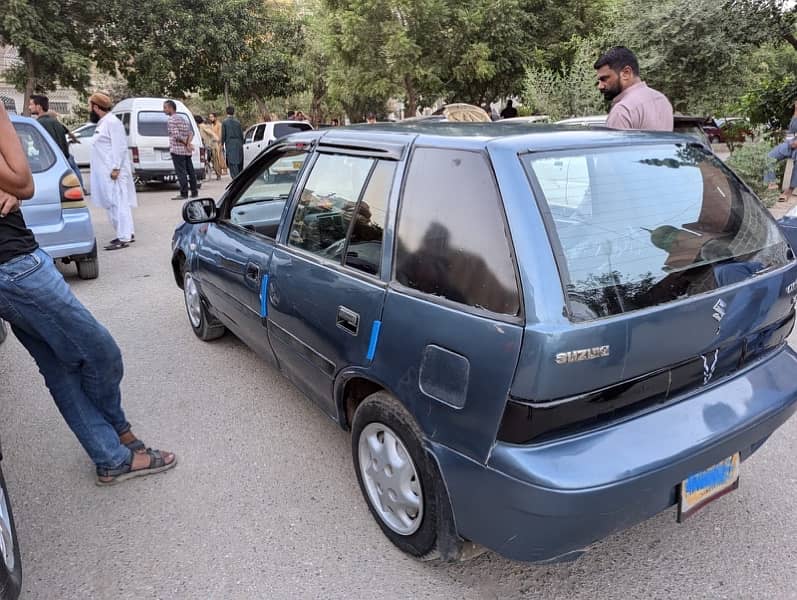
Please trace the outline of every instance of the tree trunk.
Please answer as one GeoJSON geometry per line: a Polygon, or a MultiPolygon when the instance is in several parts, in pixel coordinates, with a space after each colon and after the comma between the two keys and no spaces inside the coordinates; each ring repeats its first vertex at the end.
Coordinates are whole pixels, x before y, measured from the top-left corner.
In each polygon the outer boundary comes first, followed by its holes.
{"type": "Polygon", "coordinates": [[[794,34],[790,32],[785,32],[782,37],[788,43],[796,50],[797,50],[797,38],[794,34]]]}
{"type": "Polygon", "coordinates": [[[35,60],[33,54],[28,49],[24,53],[24,58],[26,70],[26,78],[22,114],[25,116],[30,116],[29,107],[29,100],[36,90],[36,75],[35,60]]]}
{"type": "Polygon", "coordinates": [[[405,118],[415,117],[417,112],[418,104],[418,96],[412,81],[411,75],[406,74],[404,78],[405,90],[407,97],[407,105],[405,113],[405,118]]]}
{"type": "Polygon", "coordinates": [[[255,101],[262,120],[265,121],[271,121],[270,113],[266,104],[264,100],[257,94],[252,94],[255,101]]]}

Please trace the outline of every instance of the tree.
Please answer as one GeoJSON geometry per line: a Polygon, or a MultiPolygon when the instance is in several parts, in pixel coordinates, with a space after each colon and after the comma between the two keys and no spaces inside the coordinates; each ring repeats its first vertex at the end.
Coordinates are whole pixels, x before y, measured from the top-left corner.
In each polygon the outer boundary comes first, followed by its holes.
{"type": "Polygon", "coordinates": [[[543,67],[532,67],[526,76],[523,97],[524,103],[532,107],[535,112],[547,115],[556,120],[568,117],[593,115],[605,112],[604,100],[595,85],[595,73],[593,65],[596,48],[595,41],[575,38],[572,42],[575,51],[571,66],[562,66],[559,70],[543,67]]]}
{"type": "Polygon", "coordinates": [[[407,114],[414,115],[419,105],[433,103],[441,92],[440,61],[436,59],[441,43],[440,33],[449,10],[444,0],[324,0],[324,10],[328,13],[327,26],[327,52],[330,59],[329,90],[337,96],[353,116],[380,109],[391,96],[403,96],[407,103],[407,114]]]}
{"type": "Polygon", "coordinates": [[[262,0],[143,0],[135,3],[124,0],[116,0],[119,15],[109,26],[109,36],[114,39],[113,51],[100,57],[102,66],[108,70],[117,69],[136,93],[182,97],[187,93],[202,90],[211,95],[231,94],[241,100],[253,99],[258,103],[262,113],[267,113],[264,98],[293,92],[302,80],[297,65],[303,46],[303,31],[301,22],[291,14],[262,0]]]}
{"type": "Polygon", "coordinates": [[[613,43],[628,46],[637,52],[645,79],[669,96],[676,108],[685,111],[698,107],[708,109],[722,104],[742,87],[742,60],[755,49],[775,37],[791,35],[792,13],[784,10],[784,0],[646,0],[624,0],[617,6],[617,15],[613,20],[617,25],[609,37],[613,43]]]}
{"type": "Polygon", "coordinates": [[[21,60],[7,72],[8,79],[25,93],[24,108],[26,115],[28,100],[33,93],[53,89],[58,85],[72,87],[80,91],[85,90],[90,81],[92,55],[95,47],[102,45],[104,39],[102,25],[106,18],[105,3],[95,0],[3,0],[0,4],[0,43],[16,47],[21,60]]]}

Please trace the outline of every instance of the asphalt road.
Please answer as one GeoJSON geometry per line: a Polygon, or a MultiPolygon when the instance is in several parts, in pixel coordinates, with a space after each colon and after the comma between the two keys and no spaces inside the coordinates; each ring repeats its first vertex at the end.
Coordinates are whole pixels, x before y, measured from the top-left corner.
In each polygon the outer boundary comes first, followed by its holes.
{"type": "MultiPolygon", "coordinates": [[[[170,237],[181,208],[168,191],[141,194],[135,215],[137,242],[127,250],[101,253],[101,275],[97,281],[78,281],[73,266],[63,269],[77,294],[115,336],[125,355],[124,403],[136,433],[152,446],[177,451],[180,463],[175,470],[108,489],[96,488],[91,464],[61,419],[31,359],[12,336],[0,350],[0,433],[5,454],[3,464],[16,513],[23,558],[25,599],[240,599],[273,598],[363,599],[668,598],[797,598],[797,468],[797,418],[788,423],[742,468],[741,487],[683,525],[676,524],[674,509],[595,545],[589,553],[574,563],[544,566],[513,563],[490,552],[461,565],[443,566],[417,562],[401,554],[383,537],[361,498],[351,464],[349,438],[286,381],[232,336],[207,344],[196,339],[187,323],[181,293],[175,286],[169,267],[170,237]]],[[[103,213],[95,211],[95,226],[101,243],[114,237],[103,213]]],[[[203,189],[203,195],[217,194],[222,187],[214,182],[203,189]]]]}

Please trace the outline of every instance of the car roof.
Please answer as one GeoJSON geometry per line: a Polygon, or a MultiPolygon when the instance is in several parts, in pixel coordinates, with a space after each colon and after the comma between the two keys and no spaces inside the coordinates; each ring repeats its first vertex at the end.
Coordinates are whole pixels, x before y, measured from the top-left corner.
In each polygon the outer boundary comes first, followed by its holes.
{"type": "MultiPolygon", "coordinates": [[[[113,111],[133,108],[140,109],[153,109],[162,110],[163,103],[171,98],[149,97],[133,97],[121,100],[112,107],[111,111],[113,111]]],[[[189,112],[184,103],[179,100],[173,100],[178,108],[179,109],[184,109],[189,112]]]]}
{"type": "Polygon", "coordinates": [[[607,128],[585,128],[581,126],[498,122],[486,123],[423,121],[398,123],[361,124],[340,128],[304,132],[290,135],[283,139],[290,142],[304,142],[317,141],[320,147],[333,148],[337,147],[351,150],[372,148],[397,149],[413,144],[418,145],[465,149],[484,149],[488,146],[510,148],[518,152],[532,151],[536,152],[595,146],[609,146],[635,144],[694,142],[693,138],[673,133],[611,130],[607,128]]]}

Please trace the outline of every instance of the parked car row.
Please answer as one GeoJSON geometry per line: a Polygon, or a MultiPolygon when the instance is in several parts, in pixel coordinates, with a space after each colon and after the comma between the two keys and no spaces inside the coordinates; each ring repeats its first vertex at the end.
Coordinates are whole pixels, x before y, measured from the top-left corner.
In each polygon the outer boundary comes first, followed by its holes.
{"type": "Polygon", "coordinates": [[[261,151],[219,199],[187,201],[173,240],[172,266],[194,334],[206,342],[231,331],[287,377],[341,427],[351,431],[354,470],[366,504],[387,538],[415,557],[455,560],[476,543],[516,560],[543,561],[575,557],[595,541],[675,505],[680,522],[736,487],[747,460],[797,408],[797,355],[785,341],[794,326],[797,270],[793,251],[760,201],[708,148],[683,135],[494,123],[461,123],[435,119],[296,133],[261,151]]]}

